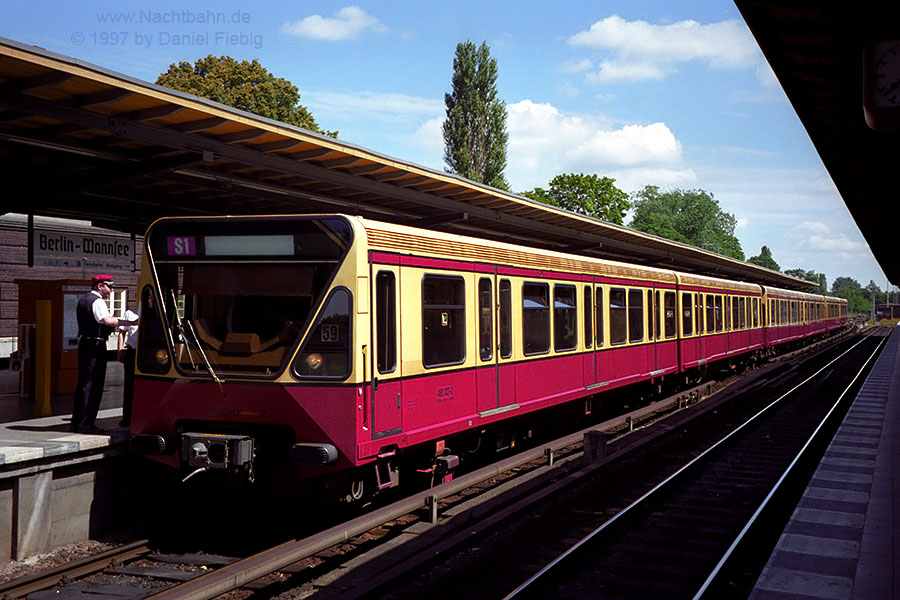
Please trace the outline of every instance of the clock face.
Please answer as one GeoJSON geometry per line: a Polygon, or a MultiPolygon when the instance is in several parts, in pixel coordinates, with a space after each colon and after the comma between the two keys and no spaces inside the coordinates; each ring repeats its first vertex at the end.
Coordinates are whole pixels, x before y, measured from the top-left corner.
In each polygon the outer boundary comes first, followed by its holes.
{"type": "Polygon", "coordinates": [[[880,107],[900,107],[900,41],[879,43],[873,47],[871,56],[873,61],[872,68],[873,79],[872,84],[872,100],[874,105],[880,107]]]}

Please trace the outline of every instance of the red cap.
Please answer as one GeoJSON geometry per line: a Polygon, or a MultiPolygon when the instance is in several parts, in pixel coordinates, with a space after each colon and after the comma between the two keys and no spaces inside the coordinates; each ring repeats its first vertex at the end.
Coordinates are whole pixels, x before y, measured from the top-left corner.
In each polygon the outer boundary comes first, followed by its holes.
{"type": "Polygon", "coordinates": [[[114,285],[114,278],[112,275],[104,274],[98,274],[93,276],[91,280],[93,286],[100,285],[98,284],[105,283],[111,287],[115,286],[114,285]]]}

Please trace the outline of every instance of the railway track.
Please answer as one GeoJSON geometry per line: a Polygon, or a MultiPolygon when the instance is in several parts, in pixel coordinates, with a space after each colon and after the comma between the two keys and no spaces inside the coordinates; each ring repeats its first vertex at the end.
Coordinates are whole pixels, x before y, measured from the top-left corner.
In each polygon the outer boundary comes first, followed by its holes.
{"type": "Polygon", "coordinates": [[[836,370],[834,360],[766,407],[719,442],[577,542],[505,598],[670,598],[745,597],[774,542],[765,540],[778,533],[793,504],[850,403],[866,369],[882,346],[874,339],[863,340],[839,358],[855,365],[853,369],[836,370]],[[730,560],[739,553],[741,560],[730,560]]]}
{"type": "Polygon", "coordinates": [[[0,586],[0,598],[19,598],[66,582],[73,579],[89,576],[103,571],[116,564],[145,556],[151,552],[147,540],[142,540],[116,547],[110,550],[74,561],[24,577],[12,580],[0,586]]]}
{"type": "MultiPolygon", "coordinates": [[[[238,588],[265,589],[265,598],[293,589],[304,596],[317,592],[319,597],[355,597],[386,593],[409,573],[424,570],[434,556],[448,556],[506,524],[543,502],[556,503],[555,497],[609,465],[627,461],[628,454],[619,448],[652,444],[652,438],[678,426],[670,423],[655,434],[651,428],[609,443],[609,457],[588,465],[581,464],[582,431],[516,456],[436,488],[401,501],[302,540],[293,540],[247,558],[222,560],[204,559],[204,573],[182,565],[174,570],[187,571],[184,582],[171,587],[171,579],[165,585],[137,583],[144,593],[134,595],[161,598],[212,598],[238,588]]],[[[710,387],[704,386],[639,411],[613,419],[596,428],[608,431],[627,431],[644,421],[688,405],[710,387]]],[[[718,400],[708,400],[690,410],[668,418],[667,422],[691,418],[688,413],[714,412],[718,400]]],[[[143,566],[130,572],[152,580],[152,566],[143,566]]],[[[492,590],[494,597],[500,597],[511,588],[509,580],[502,589],[492,590]]],[[[127,568],[107,569],[115,577],[129,573],[127,568]]],[[[778,373],[785,368],[773,365],[768,370],[778,373]]],[[[7,593],[4,597],[17,597],[25,594],[7,593]]],[[[760,385],[741,383],[736,387],[760,385]]],[[[580,509],[569,511],[577,515],[580,509]]]]}

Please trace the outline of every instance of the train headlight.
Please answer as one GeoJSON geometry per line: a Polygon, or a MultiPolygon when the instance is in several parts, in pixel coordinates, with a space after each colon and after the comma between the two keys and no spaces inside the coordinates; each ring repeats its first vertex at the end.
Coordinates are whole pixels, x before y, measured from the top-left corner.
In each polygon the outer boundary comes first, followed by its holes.
{"type": "Polygon", "coordinates": [[[322,365],[324,361],[322,356],[318,353],[312,353],[307,356],[305,360],[305,364],[311,371],[315,371],[319,369],[322,365]]]}
{"type": "Polygon", "coordinates": [[[155,352],[154,358],[157,364],[162,367],[167,367],[169,363],[169,357],[168,353],[166,349],[160,349],[155,352]]]}

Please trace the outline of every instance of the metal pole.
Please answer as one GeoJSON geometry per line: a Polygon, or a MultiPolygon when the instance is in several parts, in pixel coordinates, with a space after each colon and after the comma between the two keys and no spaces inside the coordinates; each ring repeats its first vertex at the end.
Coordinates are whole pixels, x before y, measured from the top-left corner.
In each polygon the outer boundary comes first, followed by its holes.
{"type": "Polygon", "coordinates": [[[34,417],[40,417],[52,416],[50,399],[51,381],[51,324],[52,304],[51,300],[37,300],[36,305],[36,345],[34,357],[35,363],[35,392],[34,417]]]}

